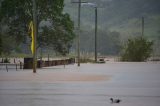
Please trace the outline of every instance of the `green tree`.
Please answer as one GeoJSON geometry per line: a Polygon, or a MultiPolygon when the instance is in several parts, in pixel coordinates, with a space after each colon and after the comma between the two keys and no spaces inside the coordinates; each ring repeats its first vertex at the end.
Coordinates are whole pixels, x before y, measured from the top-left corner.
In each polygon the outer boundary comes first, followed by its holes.
{"type": "MultiPolygon", "coordinates": [[[[118,55],[120,51],[120,33],[115,31],[111,31],[104,29],[100,29],[98,30],[97,41],[97,49],[98,53],[100,53],[102,55],[118,55]]],[[[95,37],[94,33],[95,29],[89,30],[86,28],[86,30],[82,30],[80,38],[81,43],[80,41],[80,47],[81,51],[88,53],[94,52],[95,48],[95,37]]],[[[73,45],[75,45],[74,48],[76,48],[76,44],[73,45]]]]}
{"type": "Polygon", "coordinates": [[[133,39],[128,39],[128,40],[126,44],[127,45],[125,45],[123,50],[124,50],[121,57],[122,61],[144,61],[148,58],[150,57],[152,51],[152,47],[153,43],[152,41],[148,41],[145,37],[141,36],[137,37],[133,39]]]}
{"type": "MultiPolygon", "coordinates": [[[[58,32],[56,31],[56,27],[63,26],[61,30],[58,31],[64,31],[68,33],[67,36],[65,33],[65,36],[71,39],[74,37],[73,30],[73,23],[70,19],[69,15],[63,13],[64,1],[65,0],[36,0],[37,8],[37,18],[38,34],[37,38],[38,40],[37,44],[38,46],[37,48],[47,44],[53,42],[53,40],[56,41],[56,40],[50,38],[55,38],[53,37],[49,38],[47,37],[54,36],[57,34],[51,35],[48,34],[50,33],[45,33],[46,31],[46,28],[44,31],[43,27],[41,30],[41,25],[39,25],[43,22],[49,22],[51,27],[45,27],[48,28],[50,30],[54,30],[54,32],[58,32]],[[42,34],[40,33],[44,33],[44,35],[43,37],[41,36],[42,34]],[[43,40],[43,39],[45,36],[46,40],[43,40]]],[[[15,40],[17,44],[18,45],[26,41],[26,37],[27,38],[29,34],[28,31],[28,27],[29,23],[32,19],[32,0],[3,0],[1,3],[0,11],[0,15],[1,17],[0,22],[6,25],[7,27],[7,31],[6,33],[11,36],[12,36],[13,40],[15,40]]],[[[62,42],[60,43],[66,42],[62,40],[62,42]]],[[[68,40],[69,43],[72,40],[68,40]]]]}
{"type": "Polygon", "coordinates": [[[64,54],[64,51],[68,52],[64,49],[69,49],[71,47],[72,41],[75,36],[75,34],[73,32],[74,27],[73,23],[70,19],[69,15],[67,14],[61,14],[63,15],[61,19],[55,23],[57,25],[53,26],[52,25],[49,27],[45,26],[41,28],[42,32],[39,33],[40,37],[39,36],[38,41],[41,47],[43,47],[48,46],[53,48],[54,50],[55,51],[59,52],[63,54],[64,54]]]}
{"type": "Polygon", "coordinates": [[[6,56],[10,55],[10,54],[14,49],[16,45],[16,43],[12,38],[11,36],[7,35],[2,35],[2,44],[1,42],[2,46],[2,49],[1,47],[2,52],[1,53],[6,56]]]}

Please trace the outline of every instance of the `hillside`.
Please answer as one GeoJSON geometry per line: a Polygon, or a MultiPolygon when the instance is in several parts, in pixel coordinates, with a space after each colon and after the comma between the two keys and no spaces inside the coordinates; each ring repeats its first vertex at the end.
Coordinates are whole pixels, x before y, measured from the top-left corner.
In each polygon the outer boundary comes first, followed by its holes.
{"type": "MultiPolygon", "coordinates": [[[[121,42],[130,36],[134,36],[141,35],[141,20],[143,16],[144,18],[144,35],[148,37],[156,42],[159,42],[160,38],[160,0],[82,0],[84,1],[93,2],[91,3],[96,3],[98,7],[98,31],[99,35],[101,32],[99,31],[106,32],[106,30],[120,33],[121,42]]],[[[94,9],[92,7],[82,6],[81,11],[81,25],[82,33],[84,29],[84,31],[87,32],[92,30],[93,32],[89,32],[93,34],[94,34],[94,9]]],[[[72,19],[75,23],[75,27],[77,27],[78,6],[79,5],[73,4],[71,4],[70,0],[65,0],[65,7],[64,11],[70,14],[72,19]]],[[[159,43],[155,43],[155,47],[156,45],[158,48],[159,43]]],[[[92,36],[90,36],[90,39],[93,39],[92,36]]],[[[82,34],[81,36],[86,36],[82,34]]]]}
{"type": "MultiPolygon", "coordinates": [[[[98,10],[98,20],[99,28],[105,28],[113,30],[120,32],[132,33],[140,32],[141,30],[141,17],[143,16],[145,19],[146,35],[152,34],[153,36],[157,36],[158,32],[159,34],[160,20],[160,1],[158,0],[85,0],[87,1],[95,3],[100,7],[98,10]]],[[[91,28],[94,28],[94,10],[90,7],[85,7],[87,6],[83,7],[82,6],[81,17],[81,25],[83,25],[82,28],[86,26],[91,26],[91,28]]],[[[77,7],[75,4],[71,4],[70,1],[71,0],[65,0],[67,6],[65,8],[65,12],[69,13],[74,21],[75,21],[75,24],[77,24],[77,7]]]]}

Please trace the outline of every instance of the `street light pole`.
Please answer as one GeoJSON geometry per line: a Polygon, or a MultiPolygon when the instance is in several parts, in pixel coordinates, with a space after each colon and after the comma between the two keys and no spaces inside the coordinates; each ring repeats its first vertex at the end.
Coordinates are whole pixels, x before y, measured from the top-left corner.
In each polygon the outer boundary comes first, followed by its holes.
{"type": "Polygon", "coordinates": [[[78,54],[78,66],[80,66],[80,36],[79,38],[80,34],[80,22],[81,8],[81,0],[79,0],[78,11],[78,34],[77,38],[78,42],[77,41],[78,50],[77,48],[78,52],[77,50],[78,54]]]}
{"type": "Polygon", "coordinates": [[[95,7],[95,62],[97,62],[97,7],[95,7]]]}

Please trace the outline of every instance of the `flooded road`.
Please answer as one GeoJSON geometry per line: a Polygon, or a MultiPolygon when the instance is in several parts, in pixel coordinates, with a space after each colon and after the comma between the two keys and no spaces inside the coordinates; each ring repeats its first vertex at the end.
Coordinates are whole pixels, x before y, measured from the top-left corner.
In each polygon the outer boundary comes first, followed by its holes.
{"type": "Polygon", "coordinates": [[[32,73],[32,70],[18,70],[20,71],[10,70],[8,73],[4,70],[0,70],[0,106],[110,106],[114,105],[123,106],[160,106],[160,63],[143,62],[139,63],[115,62],[109,62],[104,64],[83,64],[79,67],[75,65],[62,66],[51,67],[47,68],[39,69],[37,73],[35,74],[32,73]],[[114,103],[112,104],[110,100],[111,96],[113,98],[117,98],[123,100],[118,104],[114,103]]]}

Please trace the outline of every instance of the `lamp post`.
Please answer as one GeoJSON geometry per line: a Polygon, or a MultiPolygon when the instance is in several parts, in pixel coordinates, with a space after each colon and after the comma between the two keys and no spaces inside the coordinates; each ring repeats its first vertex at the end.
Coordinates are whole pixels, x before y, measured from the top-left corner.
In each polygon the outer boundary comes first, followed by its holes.
{"type": "Polygon", "coordinates": [[[95,7],[95,62],[97,62],[97,7],[95,7]]]}
{"type": "Polygon", "coordinates": [[[81,13],[80,15],[81,11],[81,0],[79,0],[78,11],[78,39],[77,37],[78,43],[77,41],[78,45],[78,52],[77,50],[78,54],[78,66],[80,66],[80,37],[79,39],[80,33],[80,17],[81,13]]]}
{"type": "Polygon", "coordinates": [[[93,7],[95,10],[95,62],[97,62],[97,5],[93,3],[82,3],[82,6],[85,5],[93,7]]]}

